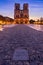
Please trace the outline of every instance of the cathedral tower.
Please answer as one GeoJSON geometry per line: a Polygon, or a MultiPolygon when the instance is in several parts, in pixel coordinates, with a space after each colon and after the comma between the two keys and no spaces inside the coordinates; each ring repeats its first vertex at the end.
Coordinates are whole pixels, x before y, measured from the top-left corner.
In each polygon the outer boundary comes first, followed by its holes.
{"type": "Polygon", "coordinates": [[[23,10],[20,10],[20,4],[19,3],[15,3],[14,15],[14,19],[15,23],[21,23],[19,24],[23,23],[21,24],[26,23],[30,22],[29,21],[29,15],[28,4],[26,3],[23,4],[23,10]]]}

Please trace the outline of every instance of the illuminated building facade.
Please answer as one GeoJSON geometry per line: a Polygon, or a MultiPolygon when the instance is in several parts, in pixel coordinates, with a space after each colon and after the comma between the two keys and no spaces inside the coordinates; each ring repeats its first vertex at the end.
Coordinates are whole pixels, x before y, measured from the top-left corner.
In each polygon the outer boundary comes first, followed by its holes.
{"type": "Polygon", "coordinates": [[[22,24],[29,23],[29,13],[28,4],[26,3],[23,4],[23,10],[20,9],[20,4],[19,3],[15,3],[14,15],[14,19],[15,23],[22,24]]]}

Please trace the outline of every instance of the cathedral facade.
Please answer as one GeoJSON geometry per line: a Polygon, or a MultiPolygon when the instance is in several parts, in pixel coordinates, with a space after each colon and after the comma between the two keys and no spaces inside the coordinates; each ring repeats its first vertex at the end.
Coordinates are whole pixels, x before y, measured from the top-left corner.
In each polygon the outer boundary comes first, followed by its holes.
{"type": "Polygon", "coordinates": [[[29,23],[29,13],[28,4],[26,3],[23,4],[23,10],[20,9],[20,4],[19,3],[15,3],[14,14],[14,22],[18,24],[25,24],[29,23]]]}

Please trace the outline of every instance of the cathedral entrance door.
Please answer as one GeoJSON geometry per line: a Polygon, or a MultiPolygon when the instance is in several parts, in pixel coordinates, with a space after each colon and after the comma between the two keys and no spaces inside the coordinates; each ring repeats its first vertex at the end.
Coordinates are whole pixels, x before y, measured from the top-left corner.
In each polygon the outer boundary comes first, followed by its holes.
{"type": "Polygon", "coordinates": [[[20,24],[23,24],[23,19],[21,19],[20,22],[20,24]]]}

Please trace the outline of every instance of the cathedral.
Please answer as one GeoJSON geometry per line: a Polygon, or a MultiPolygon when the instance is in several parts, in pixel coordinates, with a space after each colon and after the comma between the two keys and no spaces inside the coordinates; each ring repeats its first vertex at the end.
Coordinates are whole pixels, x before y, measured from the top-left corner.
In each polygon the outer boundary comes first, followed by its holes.
{"type": "Polygon", "coordinates": [[[20,4],[19,3],[15,3],[14,14],[14,20],[15,24],[25,24],[29,23],[29,13],[28,4],[26,3],[23,4],[23,10],[20,9],[20,4]]]}

